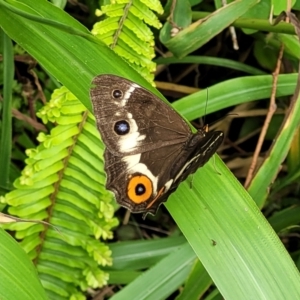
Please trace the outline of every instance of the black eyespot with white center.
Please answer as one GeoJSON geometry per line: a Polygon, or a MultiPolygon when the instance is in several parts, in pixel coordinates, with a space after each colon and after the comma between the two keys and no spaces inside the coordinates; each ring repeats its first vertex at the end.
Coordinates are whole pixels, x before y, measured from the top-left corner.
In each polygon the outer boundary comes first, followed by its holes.
{"type": "Polygon", "coordinates": [[[120,120],[122,121],[117,121],[114,126],[114,130],[116,133],[116,134],[120,135],[124,135],[128,133],[129,133],[130,129],[130,126],[128,122],[124,120],[120,120]]]}
{"type": "Polygon", "coordinates": [[[123,97],[123,92],[121,90],[115,89],[117,90],[113,90],[112,93],[112,97],[115,99],[119,99],[123,97]]]}
{"type": "Polygon", "coordinates": [[[135,188],[135,191],[136,195],[141,196],[139,195],[143,195],[146,191],[146,189],[144,185],[140,183],[141,184],[137,184],[135,188]]]}

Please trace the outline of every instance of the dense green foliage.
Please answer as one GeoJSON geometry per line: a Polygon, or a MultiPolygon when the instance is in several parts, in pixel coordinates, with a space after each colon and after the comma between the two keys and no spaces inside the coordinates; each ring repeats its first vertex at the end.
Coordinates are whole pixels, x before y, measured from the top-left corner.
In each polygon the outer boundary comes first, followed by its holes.
{"type": "MultiPolygon", "coordinates": [[[[270,1],[234,1],[222,8],[220,2],[189,0],[171,1],[119,0],[112,4],[107,1],[95,1],[81,1],[76,7],[63,1],[45,1],[23,0],[0,0],[1,52],[0,69],[1,100],[0,166],[1,209],[4,213],[35,222],[17,222],[2,225],[19,241],[26,254],[4,231],[0,251],[5,259],[0,261],[0,299],[28,299],[34,294],[34,299],[45,299],[44,289],[49,299],[85,299],[99,292],[113,299],[210,299],[223,297],[227,299],[300,299],[298,226],[300,222],[299,199],[299,146],[300,102],[296,90],[300,49],[298,37],[295,33],[296,18],[291,25],[281,21],[276,27],[269,22],[271,7],[270,1]],[[157,87],[180,113],[195,126],[203,126],[198,120],[206,113],[209,124],[226,115],[212,127],[225,132],[226,138],[218,153],[225,163],[216,156],[178,189],[156,215],[143,221],[139,215],[131,215],[128,223],[121,220],[128,217],[125,210],[117,206],[111,193],[106,191],[102,157],[104,146],[95,125],[89,93],[92,78],[99,74],[114,74],[128,78],[147,88],[166,101],[153,85],[157,87]],[[246,189],[242,185],[245,181],[273,95],[277,106],[263,138],[257,166],[246,189]],[[29,258],[34,262],[37,272],[30,266],[29,258]]],[[[286,7],[274,0],[273,19],[286,7]]],[[[299,1],[293,1],[293,12],[299,14],[299,1]]]]}

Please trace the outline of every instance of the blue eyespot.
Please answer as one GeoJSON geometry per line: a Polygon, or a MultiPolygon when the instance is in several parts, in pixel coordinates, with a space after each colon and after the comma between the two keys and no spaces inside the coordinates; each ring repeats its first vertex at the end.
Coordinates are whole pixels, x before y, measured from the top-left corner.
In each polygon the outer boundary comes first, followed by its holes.
{"type": "Polygon", "coordinates": [[[112,93],[113,98],[117,99],[122,97],[123,95],[122,91],[117,89],[115,90],[113,90],[112,93]]]}
{"type": "Polygon", "coordinates": [[[117,122],[116,122],[114,126],[114,131],[119,135],[123,135],[127,134],[130,130],[130,126],[128,122],[124,120],[122,120],[117,122]]]}

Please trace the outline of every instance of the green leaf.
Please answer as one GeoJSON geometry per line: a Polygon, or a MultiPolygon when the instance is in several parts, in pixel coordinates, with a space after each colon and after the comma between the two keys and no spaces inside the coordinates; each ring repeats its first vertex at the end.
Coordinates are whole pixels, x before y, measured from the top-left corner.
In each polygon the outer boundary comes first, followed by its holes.
{"type": "MultiPolygon", "coordinates": [[[[242,17],[242,18],[257,19],[261,19],[268,20],[269,17],[271,13],[271,1],[269,0],[261,0],[261,1],[248,10],[242,17]]],[[[256,30],[247,29],[243,29],[243,31],[247,34],[251,34],[255,32],[256,30]]]]}
{"type": "Polygon", "coordinates": [[[212,163],[208,163],[194,175],[192,190],[187,181],[180,185],[176,195],[172,194],[166,205],[200,260],[218,288],[224,298],[245,299],[250,299],[249,295],[254,299],[268,299],[285,298],[296,299],[300,297],[299,283],[300,279],[299,273],[283,245],[252,199],[240,184],[225,167],[217,157],[214,169],[212,163]],[[274,279],[278,276],[278,280],[274,279]]]}
{"type": "Polygon", "coordinates": [[[185,57],[180,59],[175,57],[161,57],[157,59],[153,60],[158,64],[178,64],[182,63],[201,64],[213,65],[216,66],[228,68],[235,70],[239,70],[253,75],[261,75],[266,74],[265,72],[261,70],[245,64],[231,60],[216,57],[202,56],[187,56],[185,57]]]}
{"type": "Polygon", "coordinates": [[[188,278],[184,288],[180,295],[175,299],[178,300],[185,300],[183,299],[191,300],[195,299],[196,300],[201,299],[201,298],[205,292],[206,292],[213,282],[209,275],[200,261],[197,261],[194,266],[191,273],[188,278]]]}
{"type": "Polygon", "coordinates": [[[161,30],[160,35],[160,39],[163,44],[177,57],[181,58],[187,55],[200,47],[206,43],[216,35],[229,26],[238,18],[246,12],[252,6],[257,3],[257,0],[252,0],[250,1],[236,1],[229,4],[218,10],[210,15],[204,20],[200,20],[193,23],[188,27],[179,32],[175,37],[171,38],[171,32],[164,27],[164,30],[161,30]]]}
{"type": "MultiPolygon", "coordinates": [[[[173,107],[180,112],[189,120],[193,120],[200,117],[204,114],[208,96],[209,104],[206,111],[208,114],[231,106],[256,100],[268,98],[271,94],[273,77],[270,75],[263,75],[261,76],[247,76],[228,80],[214,85],[208,88],[208,90],[203,90],[184,97],[173,103],[173,107]]],[[[293,73],[291,74],[283,74],[278,76],[278,80],[276,94],[277,97],[289,95],[293,93],[296,86],[297,74],[293,73]]]]}
{"type": "Polygon", "coordinates": [[[0,281],[0,298],[4,300],[19,299],[25,300],[40,299],[48,299],[42,286],[38,278],[36,270],[33,265],[29,260],[28,257],[18,243],[0,228],[0,238],[1,242],[0,253],[1,258],[0,263],[1,280],[0,281]]]}
{"type": "Polygon", "coordinates": [[[11,114],[12,106],[12,89],[14,73],[13,46],[11,40],[0,28],[0,38],[3,42],[3,79],[4,77],[3,86],[3,100],[1,129],[0,152],[0,162],[1,168],[0,181],[0,185],[2,188],[9,189],[10,187],[9,177],[10,173],[10,162],[12,143],[12,112],[11,114]]]}
{"type": "Polygon", "coordinates": [[[151,300],[164,299],[168,297],[174,290],[182,284],[190,271],[195,260],[195,255],[188,243],[187,243],[177,249],[162,260],[152,268],[145,272],[133,282],[128,285],[120,292],[111,297],[112,300],[125,299],[134,299],[138,300],[143,299],[151,300]],[[170,269],[170,264],[173,267],[170,269]]]}
{"type": "Polygon", "coordinates": [[[144,240],[138,241],[120,242],[109,244],[112,251],[112,257],[114,262],[113,266],[109,267],[109,270],[141,270],[150,267],[161,259],[169,254],[180,246],[184,244],[186,240],[182,237],[176,237],[162,238],[155,240],[144,240]]]}
{"type": "MultiPolygon", "coordinates": [[[[287,5],[286,1],[280,0],[273,0],[271,1],[274,11],[274,15],[278,15],[283,11],[287,10],[287,5]]],[[[292,8],[294,4],[294,3],[298,2],[296,0],[292,0],[292,2],[291,0],[289,4],[292,8]]]]}

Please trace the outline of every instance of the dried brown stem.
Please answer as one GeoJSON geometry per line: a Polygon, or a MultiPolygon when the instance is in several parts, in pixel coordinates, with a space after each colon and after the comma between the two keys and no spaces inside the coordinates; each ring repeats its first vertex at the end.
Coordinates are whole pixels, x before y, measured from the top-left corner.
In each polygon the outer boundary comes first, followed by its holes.
{"type": "Polygon", "coordinates": [[[283,52],[284,48],[283,44],[282,44],[279,52],[276,67],[274,72],[273,73],[273,78],[272,91],[271,93],[269,109],[258,141],[249,170],[244,184],[245,188],[248,188],[253,178],[255,170],[256,170],[258,158],[261,151],[262,145],[265,138],[266,133],[268,129],[272,118],[277,108],[276,101],[275,102],[276,97],[276,93],[279,71],[280,73],[280,69],[282,62],[283,52]]]}

